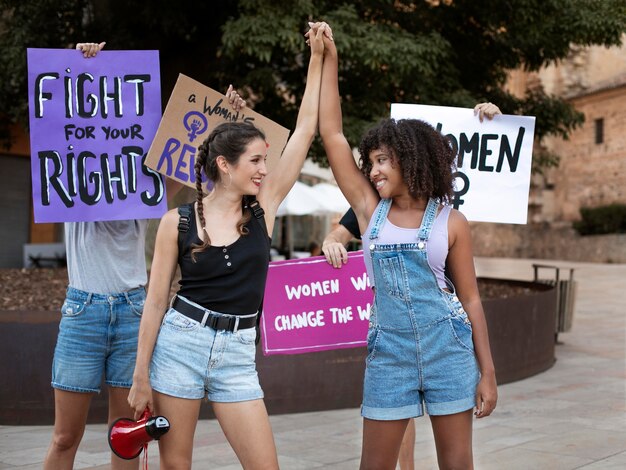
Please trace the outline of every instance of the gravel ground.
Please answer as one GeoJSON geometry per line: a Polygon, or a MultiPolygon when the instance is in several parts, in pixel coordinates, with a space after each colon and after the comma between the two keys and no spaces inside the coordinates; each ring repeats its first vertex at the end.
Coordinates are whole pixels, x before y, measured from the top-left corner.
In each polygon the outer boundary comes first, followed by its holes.
{"type": "Polygon", "coordinates": [[[54,311],[58,310],[64,301],[67,284],[67,270],[63,268],[35,268],[31,269],[0,269],[0,310],[37,310],[54,311]]]}

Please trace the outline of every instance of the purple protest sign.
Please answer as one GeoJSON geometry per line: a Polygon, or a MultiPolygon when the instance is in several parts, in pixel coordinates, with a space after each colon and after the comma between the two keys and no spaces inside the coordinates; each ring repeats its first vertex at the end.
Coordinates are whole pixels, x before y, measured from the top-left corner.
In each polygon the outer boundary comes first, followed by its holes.
{"type": "Polygon", "coordinates": [[[158,51],[102,51],[94,58],[85,59],[79,50],[27,49],[28,72],[32,186],[35,222],[52,222],[117,220],[161,217],[167,209],[163,177],[142,164],[160,122],[161,108],[159,61],[158,51]]]}
{"type": "Polygon", "coordinates": [[[361,251],[349,253],[349,261],[340,269],[333,269],[322,256],[298,260],[279,261],[270,263],[261,320],[263,352],[266,355],[279,354],[295,354],[327,350],[365,346],[371,305],[373,297],[363,260],[363,255],[361,251]]]}

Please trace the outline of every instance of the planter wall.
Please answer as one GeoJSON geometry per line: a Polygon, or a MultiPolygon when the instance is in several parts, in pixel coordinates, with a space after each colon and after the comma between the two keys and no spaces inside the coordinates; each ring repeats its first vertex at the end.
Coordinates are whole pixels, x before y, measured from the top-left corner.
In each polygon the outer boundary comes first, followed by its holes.
{"type": "Polygon", "coordinates": [[[507,298],[484,299],[483,305],[489,332],[490,344],[494,361],[498,383],[502,384],[526,378],[549,369],[555,363],[556,319],[557,297],[555,288],[544,284],[518,281],[509,281],[481,278],[482,282],[508,283],[513,286],[532,287],[532,294],[507,298]]]}
{"type": "MultiPolygon", "coordinates": [[[[17,425],[52,424],[54,420],[54,395],[50,385],[52,359],[58,328],[59,313],[55,312],[28,312],[0,311],[0,377],[4,378],[0,392],[0,425],[17,425]]],[[[258,348],[257,365],[267,408],[271,414],[287,413],[356,407],[360,405],[364,366],[365,348],[356,348],[297,355],[275,356],[265,357],[258,348]]],[[[498,380],[500,384],[521,379],[546,370],[554,364],[556,293],[554,289],[541,284],[495,280],[487,280],[532,288],[530,294],[503,299],[487,299],[483,301],[498,380]]],[[[93,399],[88,422],[106,422],[108,397],[104,386],[103,392],[93,399]]],[[[202,405],[201,418],[213,417],[210,406],[202,405]]]]}

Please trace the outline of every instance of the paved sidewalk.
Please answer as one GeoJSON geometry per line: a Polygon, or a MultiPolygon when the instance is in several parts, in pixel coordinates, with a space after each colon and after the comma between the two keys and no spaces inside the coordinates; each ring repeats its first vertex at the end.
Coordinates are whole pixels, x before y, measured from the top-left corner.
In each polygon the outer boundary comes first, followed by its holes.
{"type": "MultiPolygon", "coordinates": [[[[626,314],[621,297],[626,290],[626,265],[557,262],[558,266],[576,266],[575,278],[579,281],[573,331],[560,334],[556,350],[557,362],[551,369],[539,375],[500,387],[498,408],[491,417],[476,422],[474,437],[475,465],[477,469],[509,470],[552,469],[626,469],[626,314]]],[[[361,439],[361,421],[358,408],[275,416],[271,419],[282,469],[358,469],[361,439]]],[[[40,469],[51,434],[51,426],[0,427],[0,469],[40,469]]],[[[194,468],[230,470],[241,468],[215,420],[203,420],[198,425],[194,449],[194,468]]],[[[75,468],[105,469],[109,460],[105,425],[89,425],[78,453],[75,468]]],[[[478,275],[531,280],[533,260],[481,258],[476,260],[478,275]]],[[[432,435],[427,417],[417,420],[415,459],[417,469],[436,469],[436,461],[432,435]]],[[[152,444],[149,448],[150,469],[158,469],[158,447],[152,444]]]]}

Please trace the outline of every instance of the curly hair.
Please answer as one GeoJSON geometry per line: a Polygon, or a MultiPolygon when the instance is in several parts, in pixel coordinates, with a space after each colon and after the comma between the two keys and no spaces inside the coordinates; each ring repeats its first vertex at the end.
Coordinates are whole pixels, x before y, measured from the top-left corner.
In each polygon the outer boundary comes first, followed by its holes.
{"type": "Polygon", "coordinates": [[[364,175],[369,178],[372,166],[369,156],[372,151],[379,149],[385,149],[391,153],[392,161],[399,164],[402,176],[408,187],[410,196],[414,198],[436,198],[443,202],[453,200],[453,179],[452,175],[455,170],[455,163],[456,153],[447,138],[426,122],[415,119],[384,119],[373,128],[366,132],[359,146],[361,170],[364,175]]]}
{"type": "MultiPolygon", "coordinates": [[[[196,161],[194,166],[196,183],[196,193],[197,209],[204,238],[202,245],[193,244],[191,255],[193,262],[197,261],[194,254],[204,251],[211,243],[210,238],[206,230],[206,223],[204,215],[204,209],[202,201],[204,196],[202,184],[202,171],[215,184],[221,182],[221,176],[217,164],[217,157],[222,155],[231,166],[236,164],[248,145],[256,139],[266,140],[265,134],[251,123],[245,122],[226,122],[218,125],[198,148],[196,161]]],[[[249,210],[243,210],[242,217],[238,222],[237,227],[239,234],[245,235],[249,232],[245,226],[251,218],[249,210]]],[[[242,199],[242,209],[246,204],[246,195],[242,199]]]]}

